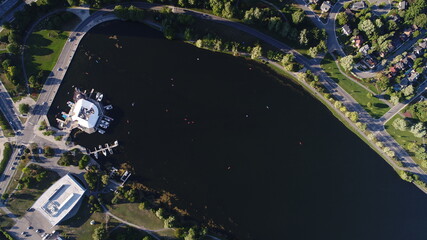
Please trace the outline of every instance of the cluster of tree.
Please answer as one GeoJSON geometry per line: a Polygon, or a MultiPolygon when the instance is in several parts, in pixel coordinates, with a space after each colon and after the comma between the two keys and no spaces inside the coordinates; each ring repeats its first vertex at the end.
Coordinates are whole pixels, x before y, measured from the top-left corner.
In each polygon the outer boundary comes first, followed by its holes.
{"type": "Polygon", "coordinates": [[[427,122],[427,101],[420,101],[416,103],[411,105],[409,110],[414,118],[415,118],[422,122],[427,122]]]}
{"type": "Polygon", "coordinates": [[[44,149],[44,156],[48,158],[53,157],[55,153],[53,148],[52,148],[49,146],[45,146],[44,149]]]}
{"type": "Polygon", "coordinates": [[[136,185],[126,185],[122,187],[119,187],[115,192],[115,194],[111,201],[112,204],[116,204],[120,201],[127,201],[132,203],[138,201],[142,198],[143,194],[137,187],[136,189],[136,185]]]}
{"type": "Polygon", "coordinates": [[[176,236],[179,238],[186,240],[197,240],[204,239],[208,232],[208,229],[203,227],[195,226],[194,227],[188,228],[178,228],[176,232],[176,236]]]}
{"type": "Polygon", "coordinates": [[[19,110],[21,114],[28,114],[29,110],[30,112],[30,108],[29,104],[28,104],[23,103],[19,105],[19,110]]]}
{"type": "Polygon", "coordinates": [[[426,148],[424,145],[418,144],[416,142],[412,142],[408,144],[408,150],[415,154],[415,157],[419,159],[423,160],[421,164],[422,164],[423,167],[427,168],[427,155],[426,148]]]}
{"type": "Polygon", "coordinates": [[[2,161],[0,163],[0,175],[3,174],[3,173],[7,166],[9,160],[12,154],[12,145],[8,142],[7,141],[4,145],[3,156],[2,161]]]}
{"type": "Polygon", "coordinates": [[[96,198],[94,195],[90,195],[89,197],[89,201],[88,202],[90,206],[90,213],[98,212],[102,212],[101,201],[100,201],[101,199],[100,198],[96,198]]]}
{"type": "Polygon", "coordinates": [[[93,190],[97,189],[100,186],[102,173],[95,165],[93,165],[89,167],[87,171],[84,175],[84,179],[85,179],[90,189],[93,190]]]}
{"type": "Polygon", "coordinates": [[[71,166],[69,165],[77,166],[84,165],[83,169],[86,166],[89,160],[88,158],[84,157],[85,155],[78,149],[76,148],[69,151],[67,151],[63,153],[58,161],[58,165],[65,166],[71,166]]]}
{"type": "Polygon", "coordinates": [[[427,134],[427,132],[426,127],[425,127],[423,122],[418,122],[409,126],[409,124],[406,120],[401,118],[398,118],[394,120],[392,124],[394,128],[401,131],[405,131],[409,130],[415,137],[420,138],[424,138],[427,134]]]}
{"type": "Polygon", "coordinates": [[[23,171],[25,175],[19,180],[19,184],[20,183],[22,188],[33,188],[39,183],[45,179],[47,178],[48,174],[47,170],[39,165],[33,164],[31,164],[21,170],[23,171]]]}
{"type": "Polygon", "coordinates": [[[0,233],[3,235],[0,235],[4,237],[0,237],[1,238],[3,238],[7,240],[14,240],[14,238],[6,231],[1,228],[0,229],[0,233]]]}
{"type": "Polygon", "coordinates": [[[281,65],[283,66],[285,70],[289,71],[294,72],[298,71],[303,68],[301,64],[297,63],[295,60],[295,56],[292,54],[284,54],[280,60],[281,65]]]}
{"type": "Polygon", "coordinates": [[[2,112],[0,112],[0,128],[2,129],[3,133],[6,137],[11,137],[15,135],[14,132],[11,127],[9,123],[4,116],[2,112]]]}
{"type": "Polygon", "coordinates": [[[92,235],[93,240],[106,240],[108,237],[108,232],[106,227],[104,223],[101,224],[101,225],[94,229],[94,231],[92,235]]]}
{"type": "Polygon", "coordinates": [[[298,80],[306,82],[317,91],[321,93],[327,93],[327,89],[325,88],[323,84],[320,83],[319,78],[319,77],[311,72],[311,70],[307,70],[306,72],[298,72],[297,75],[298,80]]]}

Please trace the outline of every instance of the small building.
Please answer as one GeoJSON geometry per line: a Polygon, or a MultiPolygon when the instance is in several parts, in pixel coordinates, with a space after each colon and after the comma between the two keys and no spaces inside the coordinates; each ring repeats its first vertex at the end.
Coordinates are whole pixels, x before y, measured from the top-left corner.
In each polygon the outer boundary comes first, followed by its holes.
{"type": "Polygon", "coordinates": [[[424,49],[419,46],[415,46],[417,47],[414,47],[413,52],[417,57],[423,54],[424,50],[424,49]]]}
{"type": "Polygon", "coordinates": [[[400,70],[404,69],[404,64],[401,62],[399,62],[394,65],[394,66],[396,70],[400,70]]]}
{"type": "Polygon", "coordinates": [[[368,44],[367,44],[363,46],[359,49],[359,52],[363,54],[364,56],[368,55],[368,50],[369,52],[370,48],[368,44]]]}
{"type": "Polygon", "coordinates": [[[411,61],[415,61],[416,57],[417,58],[415,54],[412,52],[408,54],[407,57],[411,59],[413,60],[411,61]]]}
{"type": "Polygon", "coordinates": [[[349,19],[350,20],[356,15],[350,10],[352,9],[346,9],[345,12],[349,19]]]}
{"type": "Polygon", "coordinates": [[[405,10],[407,6],[407,2],[406,1],[402,1],[398,3],[398,9],[401,10],[405,10]]]}
{"type": "Polygon", "coordinates": [[[361,47],[364,41],[362,36],[360,35],[358,35],[354,37],[353,42],[354,47],[359,48],[361,47]]]}
{"type": "Polygon", "coordinates": [[[411,70],[411,73],[408,77],[409,82],[411,82],[411,83],[417,80],[420,74],[417,72],[413,70],[412,72],[411,70]]]}
{"type": "Polygon", "coordinates": [[[321,7],[320,7],[322,12],[325,13],[325,12],[329,12],[332,6],[330,2],[331,1],[326,1],[322,3],[321,7]]]}
{"type": "Polygon", "coordinates": [[[36,211],[40,212],[48,221],[52,227],[65,220],[68,219],[76,214],[81,204],[84,194],[86,190],[71,174],[67,174],[56,182],[45,191],[37,200],[34,204],[32,208],[36,211]]]}
{"type": "Polygon", "coordinates": [[[389,16],[389,20],[396,22],[400,22],[401,19],[399,15],[395,14],[393,15],[391,15],[389,16]]]}
{"type": "Polygon", "coordinates": [[[412,34],[413,33],[413,29],[410,27],[408,28],[406,28],[403,33],[409,38],[412,34]]]}
{"type": "Polygon", "coordinates": [[[359,1],[354,3],[353,3],[351,7],[351,10],[355,11],[359,11],[364,9],[365,7],[366,9],[366,5],[364,1],[359,1]]]}
{"type": "Polygon", "coordinates": [[[401,61],[404,65],[405,67],[409,67],[409,68],[413,66],[413,62],[412,59],[411,59],[407,57],[403,58],[401,61]]]}
{"type": "Polygon", "coordinates": [[[345,24],[342,28],[342,32],[347,36],[349,36],[352,32],[352,31],[349,26],[350,25],[345,24]]]}
{"type": "Polygon", "coordinates": [[[426,49],[427,47],[427,42],[425,41],[423,41],[419,43],[418,46],[422,48],[422,49],[426,49]]]}
{"type": "Polygon", "coordinates": [[[319,0],[309,0],[309,3],[312,4],[317,4],[319,0]]]}

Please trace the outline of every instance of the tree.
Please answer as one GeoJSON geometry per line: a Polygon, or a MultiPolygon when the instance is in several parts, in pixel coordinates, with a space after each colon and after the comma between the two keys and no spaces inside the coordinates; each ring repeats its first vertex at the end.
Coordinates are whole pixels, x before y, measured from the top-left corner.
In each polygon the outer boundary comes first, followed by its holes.
{"type": "Polygon", "coordinates": [[[23,103],[19,105],[19,110],[21,114],[28,114],[29,110],[30,110],[30,106],[27,104],[23,103]]]}
{"type": "Polygon", "coordinates": [[[108,185],[109,177],[109,175],[105,174],[103,175],[102,175],[101,179],[101,183],[102,183],[104,187],[108,185]]]}
{"type": "Polygon", "coordinates": [[[415,137],[421,138],[425,137],[427,133],[426,130],[426,129],[423,123],[421,122],[420,122],[416,124],[412,126],[411,125],[410,132],[414,134],[415,137]]]}
{"type": "Polygon", "coordinates": [[[104,224],[101,224],[99,227],[95,228],[94,232],[92,236],[93,240],[102,240],[107,239],[108,233],[104,224]]]}
{"type": "Polygon", "coordinates": [[[304,46],[308,44],[307,29],[304,29],[300,32],[299,37],[299,43],[300,45],[304,45],[304,46]]]}
{"type": "Polygon", "coordinates": [[[87,155],[83,155],[81,159],[79,160],[78,165],[80,169],[84,169],[86,167],[90,160],[90,157],[87,155]]]}
{"type": "Polygon", "coordinates": [[[295,11],[292,15],[292,22],[297,25],[301,23],[301,21],[302,23],[305,17],[305,14],[303,10],[301,9],[297,11],[295,11]]]}
{"type": "Polygon", "coordinates": [[[394,95],[393,94],[390,98],[390,101],[393,105],[397,105],[398,104],[400,100],[399,97],[398,97],[394,95]]]}
{"type": "Polygon", "coordinates": [[[354,62],[353,56],[352,55],[348,55],[346,56],[341,58],[340,61],[341,66],[343,67],[345,71],[349,71],[352,70],[354,62]]]}
{"type": "Polygon", "coordinates": [[[251,59],[257,59],[262,56],[262,49],[260,45],[256,45],[256,46],[252,48],[251,53],[251,59]]]}
{"type": "Polygon", "coordinates": [[[349,119],[354,122],[357,122],[358,118],[359,117],[357,112],[350,112],[349,119]]]}
{"type": "Polygon", "coordinates": [[[318,52],[318,48],[316,47],[310,47],[308,51],[309,55],[313,58],[315,58],[317,56],[318,52]]]}
{"type": "Polygon", "coordinates": [[[48,158],[53,157],[54,155],[54,150],[50,147],[49,146],[45,146],[44,149],[44,156],[48,158]]]}
{"type": "Polygon", "coordinates": [[[361,21],[358,26],[358,29],[361,31],[365,32],[368,36],[369,38],[375,31],[375,26],[370,19],[366,19],[366,20],[361,21]]]}
{"type": "Polygon", "coordinates": [[[407,129],[407,123],[404,119],[400,118],[398,118],[394,120],[392,124],[394,128],[396,128],[398,130],[402,131],[406,131],[407,129]]]}
{"type": "Polygon", "coordinates": [[[225,18],[232,18],[234,15],[234,9],[232,3],[232,1],[227,1],[224,5],[224,9],[222,11],[221,16],[225,18]]]}
{"type": "Polygon", "coordinates": [[[384,25],[380,18],[379,18],[375,20],[375,25],[379,28],[380,28],[384,25]]]}
{"type": "Polygon", "coordinates": [[[339,26],[340,25],[344,25],[348,23],[348,17],[346,13],[344,12],[339,12],[341,13],[337,14],[337,18],[339,26]]]}
{"type": "Polygon", "coordinates": [[[425,14],[421,14],[417,16],[416,16],[414,20],[414,24],[420,28],[425,28],[427,25],[427,15],[425,14]]]}
{"type": "Polygon", "coordinates": [[[373,106],[374,105],[370,102],[368,102],[367,105],[368,108],[372,108],[373,106]]]}
{"type": "Polygon", "coordinates": [[[404,95],[405,96],[407,97],[412,95],[414,93],[414,89],[412,85],[410,85],[406,87],[401,91],[404,95]]]}
{"type": "Polygon", "coordinates": [[[9,53],[14,54],[18,54],[19,52],[19,45],[16,43],[11,43],[7,45],[6,49],[9,53]]]}

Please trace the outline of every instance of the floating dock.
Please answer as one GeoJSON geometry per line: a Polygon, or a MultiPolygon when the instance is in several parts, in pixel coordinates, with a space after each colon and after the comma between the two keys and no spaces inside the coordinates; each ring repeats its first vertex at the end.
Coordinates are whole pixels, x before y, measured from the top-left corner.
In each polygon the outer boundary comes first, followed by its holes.
{"type": "Polygon", "coordinates": [[[102,145],[99,145],[97,150],[96,146],[94,151],[87,150],[87,152],[89,155],[93,155],[97,160],[100,152],[105,156],[107,156],[107,151],[111,154],[113,154],[113,148],[118,147],[119,145],[117,140],[112,144],[114,145],[110,145],[107,143],[106,142],[105,147],[102,147],[102,145]]]}

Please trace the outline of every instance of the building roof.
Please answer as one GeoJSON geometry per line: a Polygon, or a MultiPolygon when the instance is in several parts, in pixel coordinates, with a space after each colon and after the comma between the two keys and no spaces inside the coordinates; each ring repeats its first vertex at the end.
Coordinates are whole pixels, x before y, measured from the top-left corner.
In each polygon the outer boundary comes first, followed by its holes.
{"type": "Polygon", "coordinates": [[[328,12],[332,6],[330,2],[328,1],[324,1],[326,2],[323,2],[320,8],[321,8],[322,12],[328,12]]]}
{"type": "Polygon", "coordinates": [[[349,35],[350,35],[352,31],[349,26],[350,25],[345,24],[342,28],[343,33],[348,36],[349,35]]]}
{"type": "Polygon", "coordinates": [[[399,2],[398,6],[399,10],[404,10],[406,7],[406,3],[407,5],[406,1],[401,1],[403,2],[399,2]]]}
{"type": "Polygon", "coordinates": [[[34,204],[33,207],[35,210],[41,212],[43,216],[47,219],[52,226],[54,226],[63,220],[73,209],[79,202],[85,193],[86,189],[77,182],[71,175],[67,174],[56,182],[43,193],[37,200],[34,204]]]}
{"type": "Polygon", "coordinates": [[[100,114],[99,107],[92,102],[88,100],[84,99],[79,99],[75,104],[73,107],[73,113],[71,117],[73,121],[77,121],[79,125],[80,126],[86,128],[94,128],[99,118],[100,114]]]}
{"type": "Polygon", "coordinates": [[[361,10],[365,8],[366,6],[364,2],[365,1],[358,1],[360,2],[356,2],[352,4],[351,9],[354,10],[361,10]]]}

